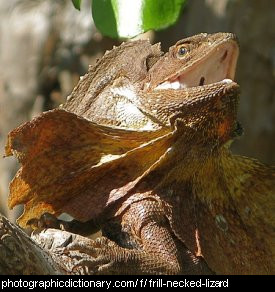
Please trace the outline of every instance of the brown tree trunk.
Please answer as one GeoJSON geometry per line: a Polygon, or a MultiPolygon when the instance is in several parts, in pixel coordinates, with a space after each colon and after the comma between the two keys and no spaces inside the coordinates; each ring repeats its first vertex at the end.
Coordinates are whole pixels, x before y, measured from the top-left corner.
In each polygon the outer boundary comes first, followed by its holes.
{"type": "Polygon", "coordinates": [[[33,240],[17,226],[11,223],[4,217],[0,215],[0,275],[30,275],[65,274],[57,265],[50,254],[44,250],[33,240]]]}

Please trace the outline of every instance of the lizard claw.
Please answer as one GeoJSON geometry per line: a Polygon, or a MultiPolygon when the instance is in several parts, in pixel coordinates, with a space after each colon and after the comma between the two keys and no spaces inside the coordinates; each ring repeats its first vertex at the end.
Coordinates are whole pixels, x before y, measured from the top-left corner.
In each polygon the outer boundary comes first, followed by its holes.
{"type": "Polygon", "coordinates": [[[75,262],[75,263],[72,269],[72,272],[76,271],[80,268],[79,267],[83,270],[85,270],[88,274],[92,275],[97,274],[110,274],[112,270],[113,264],[114,266],[114,261],[110,261],[107,256],[101,255],[96,258],[88,257],[75,262]]]}
{"type": "Polygon", "coordinates": [[[88,272],[88,274],[108,274],[111,272],[114,262],[108,255],[107,250],[111,247],[116,246],[116,244],[105,237],[100,237],[94,240],[92,240],[87,238],[83,238],[79,240],[71,242],[68,246],[64,248],[63,253],[68,255],[74,261],[74,265],[72,268],[72,272],[76,271],[80,267],[88,272]]]}

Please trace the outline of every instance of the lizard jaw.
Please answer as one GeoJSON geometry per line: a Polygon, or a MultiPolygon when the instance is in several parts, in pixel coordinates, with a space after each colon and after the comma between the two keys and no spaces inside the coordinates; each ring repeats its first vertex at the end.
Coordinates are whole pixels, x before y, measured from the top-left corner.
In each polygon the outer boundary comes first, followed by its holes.
{"type": "MultiPolygon", "coordinates": [[[[200,92],[203,87],[206,94],[199,94],[195,97],[191,94],[192,98],[185,99],[185,105],[183,105],[183,110],[180,117],[184,122],[184,125],[202,133],[205,140],[211,143],[213,142],[216,146],[220,146],[237,137],[243,134],[241,126],[236,120],[239,95],[240,90],[239,85],[230,79],[224,79],[221,81],[200,87],[194,87],[189,90],[191,91],[196,92],[200,92]]],[[[176,115],[170,119],[171,125],[175,124],[178,117],[176,115]]]]}
{"type": "Polygon", "coordinates": [[[235,41],[231,41],[225,43],[220,46],[209,55],[208,55],[195,65],[191,66],[191,68],[175,78],[169,80],[162,83],[155,88],[156,90],[161,89],[172,89],[176,90],[181,89],[192,87],[200,86],[217,82],[221,81],[225,79],[230,79],[234,80],[236,67],[239,51],[237,43],[235,41]]]}

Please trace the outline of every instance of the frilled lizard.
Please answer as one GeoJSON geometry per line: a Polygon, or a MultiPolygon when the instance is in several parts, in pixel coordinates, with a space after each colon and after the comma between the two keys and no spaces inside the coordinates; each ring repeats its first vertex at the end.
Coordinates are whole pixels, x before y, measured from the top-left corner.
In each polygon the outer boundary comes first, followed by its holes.
{"type": "Polygon", "coordinates": [[[275,168],[266,166],[252,159],[234,155],[228,149],[231,141],[242,132],[236,119],[239,94],[239,86],[233,81],[239,49],[235,36],[229,33],[201,34],[178,41],[165,55],[161,50],[159,44],[153,45],[144,40],[125,43],[105,54],[80,81],[64,105],[57,109],[45,113],[10,132],[5,154],[17,156],[22,166],[11,183],[9,202],[10,207],[24,203],[25,211],[18,221],[21,226],[39,219],[46,212],[56,216],[66,212],[75,218],[67,227],[76,232],[85,231],[77,221],[86,222],[84,226],[100,228],[104,236],[96,240],[85,239],[70,243],[67,248],[67,252],[88,253],[88,259],[78,264],[88,266],[89,273],[136,274],[202,274],[207,273],[230,274],[275,274],[274,210],[275,168]]]}

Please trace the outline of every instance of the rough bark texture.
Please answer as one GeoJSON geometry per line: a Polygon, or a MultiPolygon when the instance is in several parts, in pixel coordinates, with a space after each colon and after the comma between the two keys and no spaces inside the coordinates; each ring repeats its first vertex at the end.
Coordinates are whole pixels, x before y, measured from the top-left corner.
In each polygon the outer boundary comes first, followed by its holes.
{"type": "Polygon", "coordinates": [[[54,274],[61,273],[61,271],[53,261],[49,253],[41,248],[26,234],[18,227],[12,224],[4,217],[0,215],[0,275],[13,275],[17,274],[24,275],[39,275],[54,274]]]}
{"type": "Polygon", "coordinates": [[[73,242],[80,244],[88,245],[92,240],[79,235],[64,231],[55,229],[39,230],[32,232],[30,236],[17,226],[9,222],[5,217],[0,214],[0,275],[66,275],[87,274],[87,269],[76,265],[80,262],[89,260],[91,257],[85,253],[76,253],[73,251],[70,252],[65,249],[73,242]]]}

